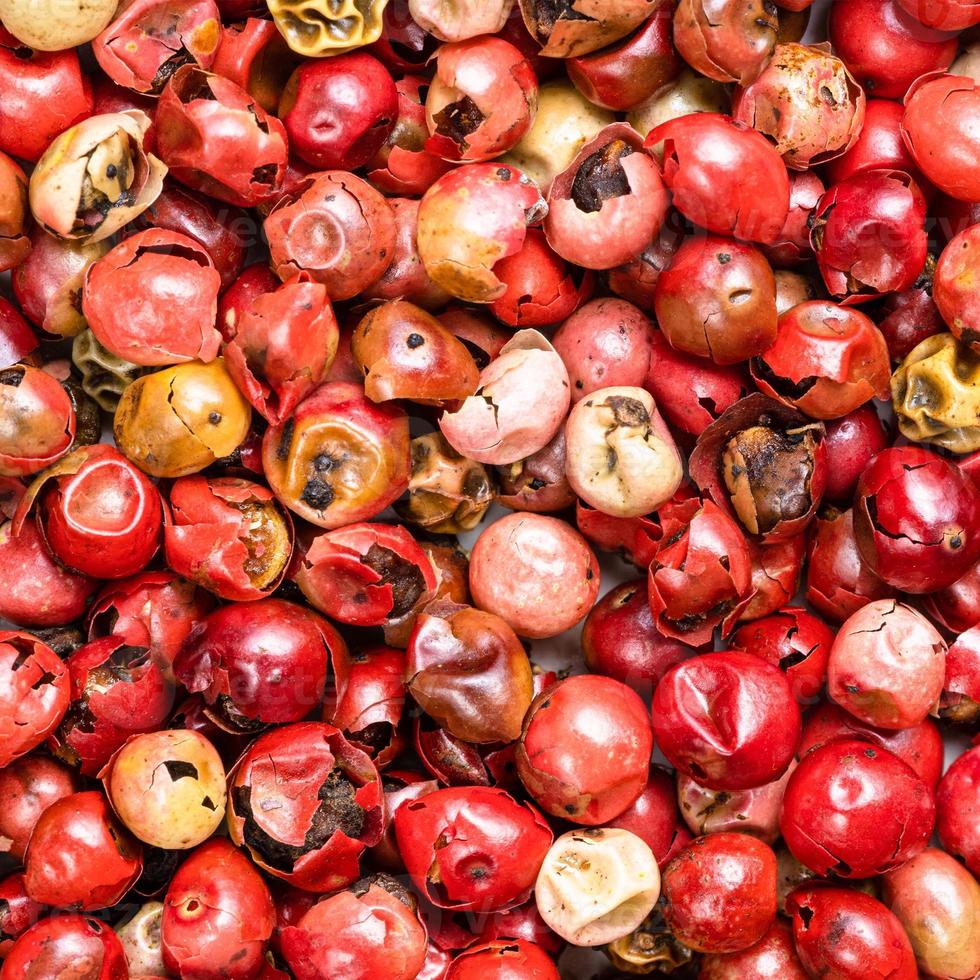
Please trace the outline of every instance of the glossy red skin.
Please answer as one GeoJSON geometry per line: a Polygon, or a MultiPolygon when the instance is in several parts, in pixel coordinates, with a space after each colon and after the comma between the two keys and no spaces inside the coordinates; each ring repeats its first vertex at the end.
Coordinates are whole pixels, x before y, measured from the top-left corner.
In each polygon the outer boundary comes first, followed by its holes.
{"type": "Polygon", "coordinates": [[[960,458],[957,462],[962,472],[980,489],[980,450],[978,450],[968,456],[960,458]]]}
{"type": "Polygon", "coordinates": [[[555,177],[548,192],[548,211],[544,218],[543,227],[552,248],[566,260],[587,268],[610,269],[628,262],[656,237],[667,214],[670,198],[655,162],[642,151],[644,144],[639,134],[627,123],[612,123],[601,130],[581,148],[568,167],[555,177]],[[623,178],[621,192],[612,195],[596,194],[595,210],[587,211],[573,195],[580,173],[587,162],[613,142],[621,142],[635,151],[619,157],[619,169],[623,178]]]}
{"type": "Polygon", "coordinates": [[[806,534],[798,534],[769,544],[759,544],[753,539],[747,539],[751,564],[752,597],[738,618],[740,623],[770,615],[784,606],[797,594],[806,550],[806,534]]]}
{"type": "Polygon", "coordinates": [[[5,980],[32,980],[36,977],[43,977],[47,980],[74,980],[82,975],[87,980],[129,980],[130,976],[125,951],[115,932],[107,925],[93,918],[73,914],[52,916],[41,920],[18,939],[4,961],[0,975],[5,980]],[[79,969],[86,969],[84,974],[78,973],[79,969]]]}
{"type": "Polygon", "coordinates": [[[426,959],[421,970],[418,975],[417,980],[446,980],[448,970],[453,958],[452,953],[441,949],[430,939],[427,948],[426,959]]]}
{"type": "Polygon", "coordinates": [[[656,237],[641,251],[628,262],[607,271],[605,275],[608,287],[611,292],[643,309],[650,308],[653,302],[656,284],[661,273],[669,264],[684,238],[686,221],[676,210],[670,208],[656,237]]]}
{"type": "Polygon", "coordinates": [[[660,511],[663,535],[649,569],[648,594],[657,629],[666,636],[697,646],[708,643],[717,625],[728,634],[751,598],[751,563],[745,537],[736,523],[711,501],[695,498],[665,505],[660,511]]]}
{"type": "MultiPolygon", "coordinates": [[[[18,626],[39,628],[65,625],[84,614],[89,599],[100,584],[95,580],[66,570],[53,559],[35,522],[27,521],[15,535],[11,519],[0,522],[0,617],[18,626]]],[[[25,488],[16,480],[0,477],[0,517],[12,516],[25,488]]]]}
{"type": "Polygon", "coordinates": [[[674,42],[686,62],[697,72],[718,82],[749,86],[770,62],[777,39],[778,25],[776,11],[759,3],[728,3],[710,4],[694,0],[680,0],[674,18],[674,42]]]}
{"type": "Polygon", "coordinates": [[[186,638],[203,621],[214,603],[209,594],[167,572],[143,572],[131,579],[107,584],[96,598],[86,618],[87,637],[90,641],[110,634],[119,635],[128,645],[146,647],[161,664],[169,668],[186,638]]]}
{"type": "Polygon", "coordinates": [[[758,656],[740,651],[726,651],[695,656],[668,671],[654,693],[652,708],[655,742],[674,767],[713,790],[734,790],[758,787],[776,780],[788,768],[799,741],[801,725],[800,711],[784,673],[758,656]]]}
{"type": "Polygon", "coordinates": [[[25,363],[12,369],[19,377],[15,392],[5,397],[5,414],[18,420],[16,425],[7,425],[0,439],[0,476],[23,476],[36,473],[56,461],[68,451],[75,437],[76,417],[71,400],[59,381],[46,371],[25,363]]]}
{"type": "Polygon", "coordinates": [[[448,786],[490,786],[493,781],[490,773],[477,747],[457,738],[443,728],[437,727],[431,719],[422,715],[413,723],[413,740],[415,751],[427,772],[441,784],[448,786]]]}
{"type": "Polygon", "coordinates": [[[713,234],[686,237],[669,265],[658,277],[655,294],[656,318],[669,344],[685,352],[709,358],[716,363],[725,365],[744,361],[767,350],[776,338],[777,320],[775,280],[770,265],[760,250],[751,245],[713,234]],[[732,295],[743,297],[736,302],[732,295]]]}
{"type": "Polygon", "coordinates": [[[976,320],[977,304],[972,290],[965,284],[980,262],[980,226],[972,225],[955,236],[942,252],[936,267],[933,283],[933,296],[939,312],[953,334],[976,349],[980,346],[980,330],[976,320]]]}
{"type": "Polygon", "coordinates": [[[890,752],[861,740],[843,740],[826,743],[807,752],[791,777],[784,796],[780,827],[785,842],[796,859],[821,876],[832,874],[845,878],[867,878],[893,869],[923,849],[932,833],[936,809],[931,790],[906,763],[890,752]]]}
{"type": "MultiPolygon", "coordinates": [[[[387,141],[368,165],[367,177],[374,186],[385,193],[419,197],[441,176],[453,168],[454,164],[443,160],[424,146],[428,131],[422,98],[428,86],[428,79],[417,75],[407,75],[395,82],[398,98],[398,110],[396,123],[387,141]]],[[[394,6],[390,2],[385,13],[394,6]]]]}
{"type": "Polygon", "coordinates": [[[444,980],[559,980],[558,970],[546,952],[534,943],[518,940],[497,940],[467,949],[453,960],[444,980]]]}
{"type": "Polygon", "coordinates": [[[940,703],[940,716],[969,723],[980,717],[980,626],[975,626],[962,633],[950,647],[947,654],[944,687],[940,703]]]}
{"type": "Polygon", "coordinates": [[[647,581],[641,578],[621,584],[606,593],[592,609],[584,623],[581,642],[586,665],[591,672],[610,677],[627,684],[643,696],[649,696],[668,669],[693,654],[694,648],[679,640],[664,636],[657,631],[648,600],[647,581]]]}
{"type": "Polygon", "coordinates": [[[871,458],[886,448],[889,443],[888,435],[875,409],[870,404],[859,408],[844,417],[828,421],[823,444],[827,462],[827,481],[824,493],[824,499],[845,505],[851,501],[859,478],[871,458]]]}
{"type": "Polygon", "coordinates": [[[679,853],[664,870],[662,884],[665,920],[676,938],[694,950],[711,953],[735,952],[753,945],[763,937],[775,921],[777,906],[776,890],[777,868],[775,855],[768,845],[746,834],[724,832],[696,838],[679,853]]]}
{"type": "Polygon", "coordinates": [[[383,12],[381,37],[366,48],[369,52],[378,58],[392,71],[408,73],[425,69],[431,55],[440,42],[437,38],[421,27],[412,17],[407,0],[390,0],[383,12]]]}
{"type": "Polygon", "coordinates": [[[31,162],[38,160],[52,140],[62,132],[91,114],[93,110],[92,90],[88,78],[82,73],[76,51],[72,49],[54,52],[36,51],[26,47],[0,27],[0,88],[4,92],[3,104],[0,108],[0,150],[31,162]]]}
{"type": "Polygon", "coordinates": [[[761,391],[819,420],[838,418],[848,414],[875,396],[885,397],[891,373],[887,346],[879,330],[866,315],[851,307],[820,300],[802,302],[779,317],[779,328],[775,343],[751,364],[751,374],[761,391]]]}
{"type": "Polygon", "coordinates": [[[715,233],[775,245],[780,239],[789,208],[789,181],[785,166],[775,149],[760,133],[719,113],[698,113],[680,117],[661,124],[647,135],[644,146],[651,149],[664,140],[665,150],[661,171],[668,188],[673,192],[673,205],[691,221],[715,233]]]}
{"type": "Polygon", "coordinates": [[[392,583],[363,560],[372,547],[378,547],[394,553],[402,561],[415,566],[422,577],[425,593],[434,594],[437,584],[435,573],[424,552],[408,531],[399,525],[361,524],[350,525],[317,536],[300,560],[299,570],[294,573],[294,578],[311,603],[332,618],[355,626],[383,626],[392,622],[396,599],[392,583]]]}
{"type": "Polygon", "coordinates": [[[318,901],[318,895],[278,882],[273,882],[272,886],[275,909],[276,925],[271,942],[272,951],[281,958],[280,938],[282,930],[287,927],[296,925],[303,917],[318,901]]]}
{"type": "Polygon", "coordinates": [[[227,290],[242,273],[248,248],[256,234],[254,223],[247,213],[236,207],[220,204],[205,196],[182,186],[174,184],[165,187],[161,194],[135,222],[137,227],[154,227],[173,232],[178,232],[194,240],[207,252],[220,276],[222,291],[227,290]]]}
{"type": "Polygon", "coordinates": [[[81,911],[90,911],[110,907],[120,900],[138,878],[143,866],[142,846],[116,820],[105,797],[97,790],[71,794],[51,804],[37,821],[24,860],[25,887],[31,898],[43,904],[81,911]]]}
{"type": "Polygon", "coordinates": [[[857,139],[844,154],[826,163],[823,171],[829,184],[836,184],[862,173],[875,170],[902,171],[910,175],[926,193],[929,185],[924,182],[912,156],[902,139],[901,123],[904,112],[900,104],[885,98],[868,98],[866,105],[864,122],[857,139]]]}
{"type": "MultiPolygon", "coordinates": [[[[411,198],[387,198],[395,221],[396,237],[392,261],[378,280],[362,293],[362,299],[387,301],[403,299],[431,312],[442,309],[451,297],[429,277],[418,253],[417,234],[419,201],[411,198]]],[[[364,373],[355,367],[355,378],[360,384],[364,373]]],[[[580,288],[585,292],[586,280],[583,276],[580,288]]],[[[571,276],[562,281],[573,284],[571,276]]],[[[535,307],[527,307],[532,313],[535,307]]]]}
{"type": "Polygon", "coordinates": [[[223,24],[215,60],[211,67],[214,73],[229,79],[253,96],[266,111],[275,113],[282,90],[298,58],[289,48],[282,36],[271,21],[249,16],[246,20],[223,24]]]}
{"type": "MultiPolygon", "coordinates": [[[[488,751],[485,756],[485,768],[493,785],[514,794],[522,794],[522,787],[516,766],[517,742],[511,742],[501,748],[488,751]]],[[[557,675],[553,670],[540,673],[535,673],[532,680],[532,692],[534,697],[558,681],[557,675]]]]}
{"type": "Polygon", "coordinates": [[[684,847],[691,841],[692,836],[684,824],[678,809],[676,782],[672,773],[658,766],[652,766],[646,786],[632,805],[607,824],[611,827],[627,830],[635,834],[647,843],[654,855],[661,869],[684,847]]]}
{"type": "Polygon", "coordinates": [[[268,263],[262,261],[249,264],[228,288],[222,294],[219,299],[216,325],[226,342],[233,339],[239,320],[260,297],[272,292],[280,285],[280,281],[269,269],[268,263]]]}
{"type": "Polygon", "coordinates": [[[282,123],[268,113],[245,91],[229,80],[208,73],[193,65],[185,65],[175,72],[161,94],[155,116],[155,131],[158,154],[170,169],[171,176],[192,188],[223,201],[245,207],[261,204],[280,192],[284,181],[288,155],[286,131],[282,123]]]}
{"type": "MultiPolygon", "coordinates": [[[[424,896],[419,896],[419,912],[428,932],[430,946],[449,953],[441,974],[436,974],[444,979],[449,963],[457,951],[465,948],[479,940],[477,929],[480,922],[492,922],[495,915],[476,917],[463,913],[456,913],[438,908],[425,900],[424,896]]],[[[424,973],[420,977],[429,975],[424,973]]]]}
{"type": "MultiPolygon", "coordinates": [[[[38,347],[39,341],[24,317],[13,303],[0,296],[0,366],[8,367],[23,359],[38,347]]],[[[2,244],[0,244],[0,256],[2,256],[2,244]]],[[[14,265],[20,265],[21,258],[14,265]]]]}
{"type": "Polygon", "coordinates": [[[426,930],[413,911],[397,897],[388,893],[380,884],[372,884],[362,896],[350,891],[339,892],[318,902],[294,925],[282,930],[280,940],[285,958],[297,980],[319,980],[326,977],[343,977],[347,980],[370,980],[382,976],[395,980],[415,980],[424,962],[427,948],[426,930]]]}
{"type": "Polygon", "coordinates": [[[831,295],[845,303],[865,302],[890,292],[899,292],[912,286],[921,272],[927,255],[928,241],[925,229],[926,201],[911,177],[899,171],[866,171],[832,186],[820,199],[813,213],[810,241],[826,286],[831,295]]]}
{"type": "MultiPolygon", "coordinates": [[[[8,853],[15,860],[22,861],[30,835],[41,813],[54,802],[77,791],[80,784],[72,770],[46,755],[35,753],[18,758],[0,769],[0,852],[8,853]]],[[[0,925],[0,935],[5,931],[0,925]]],[[[0,944],[0,956],[4,950],[0,944]]]]}
{"type": "Polygon", "coordinates": [[[912,946],[897,917],[880,902],[861,891],[817,885],[795,889],[787,899],[787,913],[792,916],[794,943],[797,954],[808,976],[831,976],[840,980],[867,980],[872,977],[890,980],[917,980],[919,975],[912,946]]]}
{"type": "Polygon", "coordinates": [[[836,622],[841,622],[870,601],[893,597],[897,591],[876,576],[863,561],[855,538],[852,509],[842,512],[832,511],[816,519],[810,529],[808,551],[808,569],[805,597],[819,613],[836,622]]]}
{"type": "Polygon", "coordinates": [[[159,94],[170,76],[174,59],[180,64],[191,62],[205,69],[212,65],[220,37],[220,14],[214,0],[184,0],[174,3],[169,0],[134,0],[92,41],[92,50],[96,60],[105,73],[118,84],[140,93],[159,94]]]}
{"type": "Polygon", "coordinates": [[[565,59],[565,67],[569,78],[583,96],[596,105],[615,111],[625,111],[643,101],[678,76],[684,64],[673,43],[673,25],[674,1],[658,4],[651,15],[631,34],[622,40],[589,54],[565,59]]]}
{"type": "Polygon", "coordinates": [[[267,598],[252,602],[225,606],[208,615],[202,626],[184,646],[174,662],[175,674],[190,692],[203,692],[207,701],[222,711],[222,702],[235,714],[266,725],[300,721],[321,701],[327,674],[329,650],[343,646],[343,641],[330,624],[313,611],[277,598],[267,598]]]}
{"type": "Polygon", "coordinates": [[[125,646],[122,637],[111,636],[80,646],[67,660],[71,683],[72,707],[57,734],[61,755],[78,765],[83,775],[96,776],[111,756],[133,734],[157,730],[168,717],[173,706],[174,689],[160,665],[152,660],[145,649],[125,646]]]}
{"type": "Polygon", "coordinates": [[[331,301],[350,299],[377,281],[392,261],[396,235],[394,214],[381,194],[369,184],[347,171],[332,170],[313,175],[302,182],[295,194],[291,195],[266,218],[264,229],[270,248],[272,269],[284,282],[299,272],[307,272],[313,280],[325,284],[331,301]]]}
{"type": "Polygon", "coordinates": [[[900,6],[926,26],[945,31],[959,31],[973,26],[980,22],[980,8],[975,0],[897,0],[900,6]]]}
{"type": "Polygon", "coordinates": [[[798,702],[810,705],[816,701],[826,682],[827,663],[835,632],[821,620],[804,609],[787,605],[777,613],[745,624],[734,633],[729,642],[732,648],[759,656],[783,670],[798,702]]]}
{"type": "Polygon", "coordinates": [[[580,825],[593,826],[608,823],[634,803],[647,783],[653,736],[645,704],[632,689],[613,679],[592,674],[566,678],[536,697],[526,715],[516,760],[519,777],[536,802],[548,813],[580,825]],[[610,758],[618,760],[614,768],[607,763],[610,758]]]}
{"type": "Polygon", "coordinates": [[[657,543],[661,537],[661,530],[654,515],[637,518],[621,518],[605,514],[578,500],[576,504],[576,525],[589,544],[598,550],[615,553],[641,570],[647,569],[656,552],[657,543]]]}
{"type": "Polygon", "coordinates": [[[45,906],[32,900],[26,893],[23,874],[17,873],[0,880],[0,957],[7,957],[16,939],[44,916],[45,906]]]}
{"type": "Polygon", "coordinates": [[[247,857],[222,838],[215,838],[195,849],[177,871],[167,890],[161,926],[162,951],[165,967],[178,975],[203,980],[252,980],[260,975],[275,922],[275,912],[269,889],[247,857]]]}
{"type": "Polygon", "coordinates": [[[346,887],[360,877],[359,859],[365,848],[379,843],[383,830],[383,791],[376,767],[367,754],[352,746],[335,727],[315,721],[275,728],[255,740],[239,762],[229,788],[228,823],[232,841],[240,845],[254,832],[260,842],[264,836],[292,849],[271,864],[255,842],[246,844],[254,862],[262,869],[301,889],[322,893],[346,887]],[[358,820],[342,822],[328,821],[327,836],[319,835],[310,824],[321,803],[317,791],[336,770],[353,789],[352,806],[358,807],[358,820]],[[247,795],[251,799],[252,817],[246,820],[243,802],[247,795]],[[358,833],[351,837],[343,827],[358,833]]]}
{"type": "Polygon", "coordinates": [[[494,273],[506,287],[505,292],[490,304],[489,309],[498,320],[511,327],[518,328],[549,326],[570,318],[595,289],[595,277],[591,270],[581,270],[569,265],[549,247],[541,229],[528,229],[523,245],[517,253],[501,258],[494,267],[494,273]]]}
{"type": "MultiPolygon", "coordinates": [[[[399,874],[405,872],[405,866],[398,848],[394,827],[394,815],[402,805],[435,791],[440,786],[437,781],[420,772],[390,769],[384,769],[383,774],[386,822],[384,833],[380,842],[369,850],[371,866],[385,872],[399,874]]],[[[383,652],[385,648],[379,648],[375,653],[383,652]]],[[[393,655],[397,651],[390,651],[393,655]]]]}
{"type": "Polygon", "coordinates": [[[0,718],[0,770],[41,743],[58,726],[69,705],[70,695],[68,671],[51,648],[29,633],[0,631],[0,718]]]}
{"type": "Polygon", "coordinates": [[[531,894],[538,872],[554,836],[543,817],[532,808],[518,803],[502,790],[486,787],[463,787],[438,790],[401,806],[393,818],[399,851],[416,887],[437,907],[488,914],[522,904],[531,894]]]}
{"type": "Polygon", "coordinates": [[[812,171],[792,171],[790,175],[790,206],[778,244],[764,247],[763,251],[772,265],[781,268],[794,268],[812,256],[809,221],[812,212],[826,188],[823,180],[812,171]]]}
{"type": "Polygon", "coordinates": [[[980,556],[980,492],[958,467],[933,453],[917,447],[907,446],[884,450],[875,457],[862,474],[857,487],[854,510],[854,531],[860,554],[872,571],[893,587],[912,593],[932,592],[950,585],[967,572],[980,556]]]}
{"type": "MultiPolygon", "coordinates": [[[[92,92],[94,105],[92,114],[103,114],[138,109],[144,112],[152,119],[155,108],[156,100],[149,96],[139,94],[132,90],[118,85],[100,73],[92,81],[92,92]]],[[[154,152],[152,127],[144,136],[143,145],[146,152],[154,152]]]]}
{"type": "Polygon", "coordinates": [[[274,509],[285,522],[292,545],[292,523],[286,511],[280,506],[267,488],[258,484],[232,477],[208,479],[198,474],[176,480],[170,490],[168,520],[164,529],[164,545],[167,564],[177,574],[198,583],[221,598],[231,601],[251,601],[271,594],[280,583],[288,563],[288,553],[283,559],[280,574],[263,588],[254,585],[247,572],[247,565],[251,557],[246,542],[252,517],[238,508],[237,504],[256,504],[274,509]]]}
{"type": "Polygon", "coordinates": [[[318,170],[340,169],[355,170],[370,161],[389,137],[398,115],[398,100],[394,80],[383,64],[367,53],[356,51],[327,58],[305,60],[295,71],[287,83],[279,105],[279,114],[288,135],[290,150],[318,170]]]}
{"type": "Polygon", "coordinates": [[[426,117],[430,135],[425,144],[427,150],[448,161],[475,162],[489,160],[514,147],[530,128],[537,108],[538,84],[533,68],[520,50],[499,36],[486,34],[440,45],[432,57],[436,70],[426,100],[426,117]],[[460,139],[450,117],[443,126],[442,111],[449,113],[461,99],[469,99],[483,116],[469,133],[460,139]]]}
{"type": "MultiPolygon", "coordinates": [[[[405,651],[388,647],[375,647],[349,655],[345,650],[335,649],[332,656],[333,682],[324,697],[322,719],[342,730],[351,743],[371,755],[380,767],[388,766],[404,748],[404,739],[398,732],[406,700],[405,667],[405,651]],[[387,734],[386,742],[379,745],[378,729],[387,734]]],[[[386,793],[386,799],[390,802],[390,795],[386,793]]]]}
{"type": "Polygon", "coordinates": [[[952,763],[940,782],[936,793],[937,819],[936,828],[940,842],[946,851],[962,860],[975,876],[980,876],[980,744],[967,750],[952,763]]]}
{"type": "Polygon", "coordinates": [[[932,290],[917,284],[908,290],[885,297],[881,309],[885,316],[877,322],[884,337],[893,363],[898,365],[923,340],[947,329],[931,294],[932,290]]]}
{"type": "Polygon", "coordinates": [[[217,355],[221,338],[214,326],[221,278],[205,248],[186,235],[163,229],[148,229],[128,237],[87,270],[85,277],[82,310],[97,340],[110,351],[125,360],[145,366],[162,366],[195,360],[212,361],[217,355]]]}
{"type": "Polygon", "coordinates": [[[791,929],[783,920],[777,919],[758,942],[744,950],[725,954],[708,954],[702,960],[698,980],[809,980],[795,951],[791,929]]]}
{"type": "Polygon", "coordinates": [[[798,751],[801,757],[812,749],[834,741],[863,740],[890,752],[908,765],[931,790],[938,784],[943,768],[943,740],[936,723],[928,718],[919,725],[896,731],[875,728],[856,718],[832,701],[823,701],[807,714],[798,751]]]}
{"type": "Polygon", "coordinates": [[[749,380],[743,367],[739,365],[719,365],[706,358],[675,350],[660,331],[653,331],[649,371],[643,385],[655,398],[658,408],[673,428],[696,437],[733,404],[749,393],[749,380]]]}
{"type": "Polygon", "coordinates": [[[629,386],[642,387],[647,377],[654,334],[654,329],[648,317],[632,304],[622,299],[606,297],[589,302],[566,319],[551,338],[553,346],[561,357],[569,375],[572,403],[601,388],[613,386],[629,386]]]}
{"type": "Polygon", "coordinates": [[[300,194],[308,185],[310,180],[316,173],[315,169],[295,156],[288,156],[281,189],[256,207],[261,216],[266,217],[276,208],[286,203],[294,197],[300,194]]]}
{"type": "Polygon", "coordinates": [[[980,23],[980,5],[974,0],[898,0],[899,6],[925,26],[946,31],[958,31],[980,23]]]}
{"type": "Polygon", "coordinates": [[[927,29],[904,11],[896,0],[836,0],[831,6],[828,21],[829,39],[836,53],[868,93],[878,98],[901,99],[916,79],[929,72],[944,71],[950,66],[957,52],[957,37],[927,29]]]}
{"type": "Polygon", "coordinates": [[[514,939],[536,944],[549,953],[556,954],[562,949],[563,940],[546,925],[532,896],[526,903],[513,909],[493,914],[487,917],[479,933],[479,941],[483,943],[499,939],[514,939]]]}
{"type": "Polygon", "coordinates": [[[980,91],[971,78],[937,74],[924,77],[911,86],[904,99],[905,111],[901,125],[902,137],[923,174],[940,190],[951,197],[969,202],[980,201],[980,179],[971,164],[980,150],[980,138],[977,127],[980,116],[980,91]]]}
{"type": "Polygon", "coordinates": [[[55,330],[57,326],[57,307],[67,294],[72,278],[83,272],[89,259],[71,243],[48,234],[35,224],[31,234],[31,251],[11,275],[11,283],[16,301],[24,315],[33,326],[55,330]]]}
{"type": "Polygon", "coordinates": [[[978,562],[959,579],[950,586],[925,596],[923,600],[925,610],[931,620],[955,634],[963,633],[980,623],[980,562],[978,562]]]}
{"type": "Polygon", "coordinates": [[[163,511],[160,495],[153,483],[116,449],[106,443],[78,449],[58,466],[42,474],[28,490],[15,517],[15,527],[24,520],[34,499],[41,499],[34,514],[46,543],[56,558],[74,571],[100,579],[126,578],[139,572],[148,564],[159,548],[163,521],[163,511]]]}

